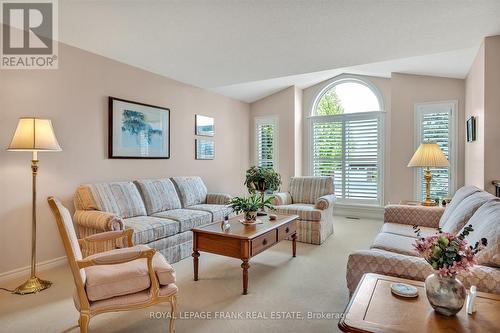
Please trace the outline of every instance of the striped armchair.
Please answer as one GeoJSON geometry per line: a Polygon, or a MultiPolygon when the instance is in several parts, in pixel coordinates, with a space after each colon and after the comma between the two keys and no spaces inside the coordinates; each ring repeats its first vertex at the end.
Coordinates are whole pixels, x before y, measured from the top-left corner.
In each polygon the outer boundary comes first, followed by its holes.
{"type": "Polygon", "coordinates": [[[276,207],[277,213],[299,215],[297,222],[297,240],[301,242],[319,245],[323,243],[329,236],[333,234],[333,206],[335,201],[334,188],[334,177],[292,177],[290,183],[290,192],[275,193],[273,203],[276,207]]]}

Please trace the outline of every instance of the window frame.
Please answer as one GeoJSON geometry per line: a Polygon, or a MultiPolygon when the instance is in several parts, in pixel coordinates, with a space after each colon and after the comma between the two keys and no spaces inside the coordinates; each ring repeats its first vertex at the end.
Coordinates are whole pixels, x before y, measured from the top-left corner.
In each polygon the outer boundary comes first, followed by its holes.
{"type": "Polygon", "coordinates": [[[337,203],[346,206],[383,206],[384,202],[384,188],[385,162],[385,118],[386,114],[383,96],[377,87],[368,79],[352,75],[342,74],[330,80],[316,95],[310,107],[308,119],[308,139],[307,148],[308,158],[307,173],[312,177],[314,172],[314,158],[312,153],[314,141],[313,137],[314,133],[313,127],[315,122],[322,120],[335,119],[339,117],[353,119],[376,113],[379,121],[379,129],[378,144],[380,160],[378,179],[378,188],[379,190],[377,204],[370,200],[369,201],[337,198],[337,203]],[[356,83],[361,84],[370,89],[374,94],[378,101],[380,110],[361,112],[348,113],[336,115],[319,116],[315,114],[319,102],[325,93],[336,86],[343,83],[356,83]]]}
{"type": "Polygon", "coordinates": [[[254,130],[255,142],[254,165],[259,166],[260,157],[259,154],[259,144],[260,146],[259,137],[259,132],[258,130],[260,125],[274,125],[273,138],[273,159],[272,157],[273,165],[273,169],[278,172],[279,170],[279,119],[277,115],[270,115],[268,116],[259,116],[254,118],[254,130]]]}
{"type": "MultiPolygon", "coordinates": [[[[458,118],[457,114],[458,110],[458,100],[440,100],[442,101],[420,102],[414,104],[414,150],[415,152],[421,142],[422,132],[422,115],[428,113],[434,113],[431,111],[425,111],[420,108],[432,106],[433,105],[442,105],[451,106],[449,124],[450,122],[449,137],[449,155],[448,159],[450,164],[449,169],[449,194],[450,198],[455,192],[457,187],[458,157],[458,118]]],[[[414,168],[414,192],[415,200],[421,201],[424,190],[418,168],[414,168]]]]}

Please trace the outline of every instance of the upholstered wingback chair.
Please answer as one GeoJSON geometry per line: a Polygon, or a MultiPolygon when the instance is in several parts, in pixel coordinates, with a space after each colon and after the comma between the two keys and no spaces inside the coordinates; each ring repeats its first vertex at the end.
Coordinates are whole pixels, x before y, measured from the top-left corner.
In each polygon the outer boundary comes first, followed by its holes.
{"type": "Polygon", "coordinates": [[[299,216],[297,223],[297,240],[301,242],[313,244],[322,244],[333,232],[333,206],[335,201],[334,188],[334,177],[292,177],[290,181],[289,192],[275,193],[273,203],[276,207],[277,213],[290,214],[295,214],[299,216]]]}
{"type": "Polygon", "coordinates": [[[174,322],[177,288],[175,284],[175,272],[162,255],[154,250],[144,245],[132,246],[132,230],[109,231],[89,236],[83,239],[77,239],[70,212],[57,199],[50,197],[48,201],[56,220],[76,286],[74,297],[74,305],[80,313],[79,324],[81,333],[88,333],[88,325],[91,317],[103,313],[138,309],[164,302],[169,302],[171,306],[171,312],[169,332],[175,332],[174,322]],[[115,241],[120,244],[124,237],[128,246],[99,253],[83,258],[81,248],[95,243],[115,241]]]}

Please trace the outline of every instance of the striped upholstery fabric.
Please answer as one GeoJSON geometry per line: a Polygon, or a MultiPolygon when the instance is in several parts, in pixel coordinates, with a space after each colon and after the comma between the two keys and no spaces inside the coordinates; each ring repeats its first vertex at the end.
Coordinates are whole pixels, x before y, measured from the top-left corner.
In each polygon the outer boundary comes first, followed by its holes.
{"type": "Polygon", "coordinates": [[[331,218],[328,222],[322,221],[305,221],[300,219],[296,221],[297,225],[297,241],[305,243],[313,244],[318,245],[322,244],[329,236],[333,234],[333,221],[331,218]]]}
{"type": "Polygon", "coordinates": [[[75,202],[78,208],[85,210],[98,210],[113,213],[123,218],[128,218],[136,216],[142,216],[147,215],[145,207],[137,187],[131,182],[111,182],[109,183],[87,184],[79,187],[75,196],[75,202]]]}
{"type": "Polygon", "coordinates": [[[313,204],[291,204],[289,205],[276,206],[276,210],[278,213],[292,215],[299,215],[299,219],[307,221],[320,221],[322,216],[321,210],[315,209],[313,204]]]}
{"type": "Polygon", "coordinates": [[[449,216],[447,220],[445,220],[444,224],[439,224],[443,232],[447,232],[451,234],[456,235],[469,220],[480,207],[487,202],[494,200],[497,200],[497,198],[488,192],[481,191],[472,194],[468,196],[461,201],[459,206],[455,208],[449,216]]]}
{"type": "Polygon", "coordinates": [[[147,244],[148,246],[157,250],[166,258],[168,263],[174,263],[191,256],[192,252],[192,231],[187,231],[171,236],[172,237],[163,238],[153,242],[147,244]]]}
{"type": "Polygon", "coordinates": [[[200,177],[192,176],[194,177],[173,177],[172,180],[176,186],[181,200],[182,206],[184,208],[189,206],[206,203],[207,197],[207,189],[203,181],[200,177]]]}
{"type": "Polygon", "coordinates": [[[172,209],[177,209],[181,208],[181,203],[174,185],[170,179],[157,179],[153,180],[140,180],[134,181],[138,188],[142,196],[147,213],[149,215],[159,212],[172,209]]]}
{"type": "Polygon", "coordinates": [[[333,205],[336,199],[336,196],[333,194],[330,194],[326,195],[319,197],[315,203],[314,207],[317,209],[324,210],[328,208],[333,205]]]}
{"type": "MultiPolygon", "coordinates": [[[[79,226],[97,230],[101,231],[108,231],[123,230],[123,220],[116,215],[108,212],[104,212],[92,210],[77,210],[74,215],[74,219],[77,225],[79,226]]],[[[80,237],[85,237],[90,235],[80,235],[80,237]]]]}
{"type": "Polygon", "coordinates": [[[480,191],[480,189],[474,186],[464,186],[456,191],[451,201],[447,206],[443,214],[439,223],[440,226],[444,225],[451,215],[464,199],[473,194],[480,191]]]}
{"type": "Polygon", "coordinates": [[[176,221],[164,218],[159,218],[148,216],[140,216],[129,218],[124,220],[125,229],[134,229],[133,240],[133,244],[146,244],[158,240],[158,239],[174,235],[178,233],[180,229],[180,224],[176,221]]]}
{"type": "Polygon", "coordinates": [[[280,193],[274,193],[273,196],[272,202],[274,206],[283,205],[287,205],[292,204],[292,200],[291,196],[289,192],[282,192],[280,193]]]}
{"type": "Polygon", "coordinates": [[[199,205],[189,206],[188,209],[193,210],[198,210],[208,212],[212,214],[212,220],[213,222],[225,220],[224,219],[225,216],[229,216],[233,211],[232,209],[224,205],[216,204],[201,204],[199,205]]]}
{"type": "Polygon", "coordinates": [[[216,205],[225,205],[229,203],[229,202],[232,198],[230,195],[222,193],[208,193],[206,198],[206,202],[207,204],[216,205]]]}
{"type": "Polygon", "coordinates": [[[212,215],[209,213],[204,211],[185,209],[177,209],[156,213],[152,215],[155,217],[164,218],[174,220],[179,222],[180,226],[180,232],[188,231],[193,228],[202,225],[210,223],[212,220],[212,215]]]}
{"type": "Polygon", "coordinates": [[[290,192],[292,199],[293,203],[298,203],[315,204],[316,200],[320,197],[330,194],[334,193],[334,177],[292,177],[290,184],[290,192]]]}

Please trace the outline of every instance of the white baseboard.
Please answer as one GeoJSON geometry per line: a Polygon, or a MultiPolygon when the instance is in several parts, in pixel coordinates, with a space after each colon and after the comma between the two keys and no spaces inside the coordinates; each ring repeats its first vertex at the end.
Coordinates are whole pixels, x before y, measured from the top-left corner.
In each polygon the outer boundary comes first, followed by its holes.
{"type": "Polygon", "coordinates": [[[379,206],[359,205],[348,205],[336,204],[334,208],[334,215],[356,218],[362,218],[378,220],[383,220],[384,216],[384,207],[379,206]]]}
{"type": "MultiPolygon", "coordinates": [[[[0,273],[0,283],[10,280],[18,278],[24,277],[28,278],[30,274],[31,266],[27,266],[19,268],[9,271],[0,273]]],[[[67,260],[66,256],[56,258],[37,263],[36,268],[37,272],[46,270],[66,264],[67,260]]]]}

